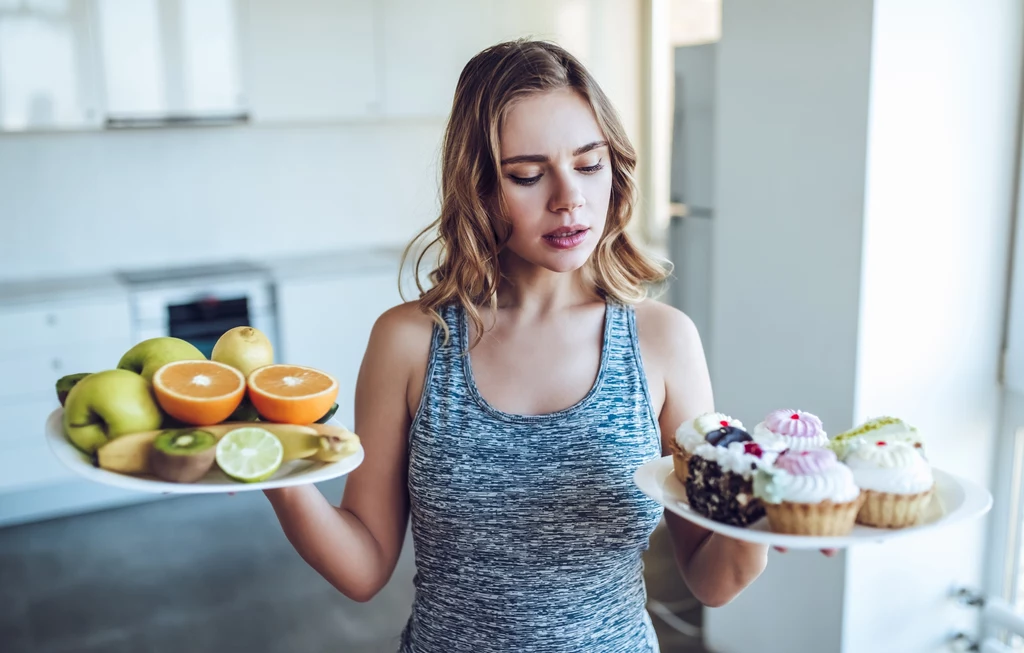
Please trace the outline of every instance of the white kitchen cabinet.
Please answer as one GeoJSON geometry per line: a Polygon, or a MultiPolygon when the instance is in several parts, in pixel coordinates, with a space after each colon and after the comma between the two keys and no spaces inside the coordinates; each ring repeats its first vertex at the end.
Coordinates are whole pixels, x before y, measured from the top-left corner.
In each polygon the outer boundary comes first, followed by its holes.
{"type": "Polygon", "coordinates": [[[50,301],[21,304],[0,304],[0,359],[10,354],[24,354],[30,350],[55,351],[59,346],[82,345],[111,340],[125,342],[129,339],[131,330],[129,305],[125,295],[77,301],[50,301]]]}
{"type": "Polygon", "coordinates": [[[244,7],[246,74],[253,123],[260,123],[346,120],[371,116],[378,111],[376,60],[378,45],[373,0],[245,0],[244,7]]]}
{"type": "Polygon", "coordinates": [[[109,339],[43,348],[28,349],[16,354],[0,355],[0,368],[5,371],[0,377],[0,402],[4,398],[12,399],[35,396],[44,388],[52,389],[54,382],[64,375],[85,372],[92,372],[115,368],[120,358],[132,344],[126,339],[109,339]]]}
{"type": "Polygon", "coordinates": [[[84,1],[0,0],[0,131],[54,130],[99,128],[102,123],[102,116],[94,36],[89,3],[84,1]]]}
{"type": "Polygon", "coordinates": [[[395,270],[389,268],[348,274],[327,278],[305,278],[281,280],[277,288],[279,322],[281,331],[279,361],[322,369],[336,378],[339,384],[337,420],[351,428],[354,421],[354,392],[359,369],[373,325],[378,317],[389,308],[400,303],[395,270]]]}
{"type": "MultiPolygon", "coordinates": [[[[0,383],[0,498],[0,525],[8,521],[7,508],[10,494],[77,480],[52,454],[44,438],[44,425],[49,414],[59,406],[54,386],[59,377],[72,373],[101,371],[115,368],[121,356],[132,344],[130,337],[130,316],[127,294],[102,294],[59,299],[36,296],[18,301],[0,301],[0,366],[6,373],[0,383]]],[[[52,505],[39,505],[40,510],[61,512],[61,493],[52,494],[52,505]]],[[[80,492],[77,501],[86,495],[80,492]]]]}
{"type": "MultiPolygon", "coordinates": [[[[4,453],[0,460],[0,493],[22,490],[63,482],[74,481],[79,478],[56,458],[42,436],[42,426],[41,422],[33,431],[20,430],[21,440],[11,438],[1,443],[4,453]]],[[[0,524],[4,516],[0,513],[0,524]]]]}
{"type": "Polygon", "coordinates": [[[103,75],[105,115],[109,125],[132,124],[134,120],[159,121],[221,119],[238,117],[246,111],[246,103],[241,83],[237,0],[94,0],[96,8],[97,41],[103,75]]]}
{"type": "Polygon", "coordinates": [[[449,114],[457,81],[463,68],[473,55],[496,42],[500,32],[493,2],[477,0],[446,0],[437,3],[414,0],[380,0],[377,10],[381,12],[380,29],[383,46],[380,51],[381,62],[382,114],[396,117],[445,117],[449,114]]]}

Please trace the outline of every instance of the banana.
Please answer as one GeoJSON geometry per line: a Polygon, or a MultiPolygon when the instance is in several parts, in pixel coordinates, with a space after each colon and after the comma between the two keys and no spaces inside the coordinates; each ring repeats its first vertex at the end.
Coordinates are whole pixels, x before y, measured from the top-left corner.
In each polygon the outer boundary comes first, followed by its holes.
{"type": "Polygon", "coordinates": [[[128,474],[150,474],[149,455],[153,442],[163,430],[154,430],[123,435],[107,442],[99,447],[95,453],[95,465],[105,470],[128,474]]]}
{"type": "Polygon", "coordinates": [[[316,460],[323,462],[336,462],[358,451],[360,444],[360,438],[354,433],[343,427],[325,424],[312,424],[311,426],[320,434],[319,441],[320,447],[312,457],[316,460]]]}
{"type": "MultiPolygon", "coordinates": [[[[96,466],[109,471],[127,474],[152,474],[149,458],[153,443],[156,438],[165,429],[123,435],[107,442],[96,451],[95,458],[96,466]]],[[[227,433],[237,428],[254,427],[265,429],[273,434],[281,441],[284,451],[283,462],[312,457],[321,450],[321,437],[316,430],[307,426],[261,422],[233,422],[198,428],[210,433],[219,440],[227,433]]]]}

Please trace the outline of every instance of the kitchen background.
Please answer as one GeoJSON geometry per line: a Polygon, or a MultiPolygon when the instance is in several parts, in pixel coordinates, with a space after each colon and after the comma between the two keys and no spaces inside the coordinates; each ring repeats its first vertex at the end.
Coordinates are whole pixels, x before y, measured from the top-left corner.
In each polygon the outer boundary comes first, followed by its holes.
{"type": "MultiPolygon", "coordinates": [[[[0,0],[0,417],[0,651],[392,651],[408,613],[414,569],[410,538],[393,581],[369,604],[347,601],[310,570],[290,548],[261,493],[178,499],[136,495],[78,481],[48,453],[40,428],[55,404],[51,383],[62,374],[108,368],[138,339],[169,333],[201,342],[237,323],[248,322],[272,335],[281,359],[330,370],[341,384],[339,421],[351,423],[354,376],[374,317],[397,302],[400,248],[435,215],[439,143],[456,78],[468,57],[493,42],[526,35],[557,40],[584,59],[616,104],[640,154],[641,203],[632,230],[652,251],[674,260],[677,276],[660,297],[692,315],[704,339],[720,408],[753,423],[773,407],[800,405],[821,415],[831,432],[882,412],[902,415],[926,432],[934,465],[987,484],[998,500],[989,518],[932,535],[851,550],[831,559],[812,553],[773,553],[763,577],[728,607],[702,611],[679,581],[661,528],[646,559],[651,608],[664,651],[900,653],[965,649],[969,640],[1016,641],[953,597],[961,586],[1024,608],[1019,589],[1024,407],[1024,276],[1017,195],[1023,8],[1016,0],[855,0],[829,4],[811,0],[435,0],[0,0]]],[[[343,480],[320,487],[331,500],[340,498],[343,480]]]]}

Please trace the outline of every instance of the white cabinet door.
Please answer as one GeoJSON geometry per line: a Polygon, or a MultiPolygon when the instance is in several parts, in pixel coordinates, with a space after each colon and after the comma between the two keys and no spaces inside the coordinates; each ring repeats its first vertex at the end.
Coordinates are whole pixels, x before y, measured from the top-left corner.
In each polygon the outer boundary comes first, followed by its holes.
{"type": "Polygon", "coordinates": [[[0,131],[98,128],[102,122],[96,61],[94,55],[95,45],[91,28],[90,4],[86,2],[57,2],[38,0],[24,0],[20,2],[0,2],[0,131]]]}
{"type": "MultiPolygon", "coordinates": [[[[130,344],[130,315],[126,294],[62,300],[46,300],[28,304],[0,304],[0,344],[0,365],[6,374],[0,386],[0,495],[30,487],[41,487],[69,479],[73,476],[51,453],[43,436],[45,419],[59,405],[54,386],[57,379],[66,374],[113,369],[130,344]]],[[[0,508],[0,523],[5,511],[0,508]]]]}
{"type": "Polygon", "coordinates": [[[239,64],[238,13],[235,0],[95,0],[97,10],[96,25],[104,80],[106,117],[110,125],[132,124],[135,120],[197,120],[238,116],[245,111],[239,64]]]}
{"type": "Polygon", "coordinates": [[[378,8],[381,13],[381,38],[386,47],[381,48],[381,62],[383,114],[390,116],[445,117],[449,114],[457,81],[464,66],[477,52],[495,43],[499,32],[492,2],[477,0],[445,0],[439,3],[416,0],[380,0],[378,8]]]}
{"type": "MultiPolygon", "coordinates": [[[[20,305],[0,306],[0,359],[13,354],[24,354],[31,350],[40,349],[52,354],[59,348],[72,346],[84,348],[91,344],[118,341],[127,349],[131,344],[131,314],[127,295],[69,301],[59,301],[20,305]]],[[[108,363],[108,367],[116,366],[119,357],[108,363]]]]}
{"type": "Polygon", "coordinates": [[[259,123],[342,120],[370,116],[377,111],[376,42],[373,0],[246,0],[245,7],[246,76],[253,122],[259,123]]]}
{"type": "Polygon", "coordinates": [[[354,418],[354,392],[359,369],[374,321],[387,309],[400,303],[395,272],[390,270],[322,280],[289,280],[278,284],[278,311],[281,333],[279,362],[311,366],[328,372],[338,380],[339,387],[337,420],[351,428],[354,418]]]}
{"type": "Polygon", "coordinates": [[[40,394],[36,398],[10,403],[0,401],[0,418],[5,426],[0,436],[0,493],[22,487],[45,484],[72,478],[74,474],[61,463],[51,451],[43,436],[46,419],[59,404],[55,395],[45,397],[40,394]]]}

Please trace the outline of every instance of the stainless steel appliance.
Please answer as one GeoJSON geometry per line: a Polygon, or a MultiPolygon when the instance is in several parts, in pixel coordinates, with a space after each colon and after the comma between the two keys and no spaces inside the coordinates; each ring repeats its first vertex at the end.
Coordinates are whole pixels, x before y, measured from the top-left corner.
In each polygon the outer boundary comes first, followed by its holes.
{"type": "Polygon", "coordinates": [[[279,340],[274,287],[271,275],[267,270],[246,261],[220,264],[120,272],[118,276],[130,292],[133,342],[138,342],[152,337],[171,336],[189,341],[209,357],[214,344],[221,334],[235,326],[252,326],[265,333],[277,350],[279,340]]]}

